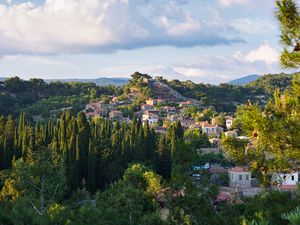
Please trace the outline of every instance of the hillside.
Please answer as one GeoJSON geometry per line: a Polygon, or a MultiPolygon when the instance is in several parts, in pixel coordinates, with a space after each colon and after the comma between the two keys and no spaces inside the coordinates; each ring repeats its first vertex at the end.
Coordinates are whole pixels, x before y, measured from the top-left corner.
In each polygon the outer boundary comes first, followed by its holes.
{"type": "Polygon", "coordinates": [[[251,82],[246,85],[247,86],[245,87],[258,89],[265,93],[265,94],[272,95],[273,93],[276,89],[280,89],[282,91],[288,89],[289,89],[292,79],[295,74],[288,74],[282,73],[280,74],[269,74],[262,76],[256,80],[251,82]]]}
{"type": "Polygon", "coordinates": [[[198,84],[194,83],[191,81],[186,81],[182,82],[177,80],[171,80],[173,81],[168,81],[168,85],[175,90],[184,96],[188,98],[192,98],[196,100],[201,102],[203,107],[214,107],[216,111],[233,112],[237,105],[246,103],[249,100],[256,101],[260,101],[257,97],[263,94],[262,90],[251,87],[248,87],[232,85],[228,84],[212,85],[200,83],[198,84]]]}
{"type": "Polygon", "coordinates": [[[249,75],[247,76],[246,76],[233,80],[229,82],[228,83],[228,84],[235,85],[245,85],[260,78],[260,76],[258,75],[249,75]]]}

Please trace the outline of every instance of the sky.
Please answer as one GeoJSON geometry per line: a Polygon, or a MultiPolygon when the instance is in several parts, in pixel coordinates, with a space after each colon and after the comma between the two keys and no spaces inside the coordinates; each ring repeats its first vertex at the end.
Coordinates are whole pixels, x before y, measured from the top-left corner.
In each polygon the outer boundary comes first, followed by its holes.
{"type": "Polygon", "coordinates": [[[67,78],[128,77],[136,71],[154,76],[162,76],[168,79],[191,80],[197,83],[201,82],[215,84],[223,83],[246,75],[285,72],[279,66],[279,56],[282,49],[279,42],[279,33],[278,24],[274,18],[275,0],[26,0],[0,0],[0,76],[18,76],[24,79],[35,78],[60,79],[67,78]]]}

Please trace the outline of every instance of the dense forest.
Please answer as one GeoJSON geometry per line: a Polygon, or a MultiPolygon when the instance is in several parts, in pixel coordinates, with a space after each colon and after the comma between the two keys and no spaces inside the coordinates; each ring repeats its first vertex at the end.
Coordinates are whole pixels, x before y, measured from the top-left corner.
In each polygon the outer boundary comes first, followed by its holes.
{"type": "Polygon", "coordinates": [[[13,77],[0,82],[0,115],[7,115],[11,114],[17,117],[21,112],[25,112],[29,115],[34,115],[41,114],[45,117],[50,117],[49,112],[52,110],[56,110],[72,106],[72,111],[77,112],[81,111],[89,100],[104,95],[118,95],[120,90],[113,86],[97,86],[93,83],[70,82],[72,83],[55,82],[47,83],[41,79],[37,79],[23,80],[17,77],[13,77]]]}

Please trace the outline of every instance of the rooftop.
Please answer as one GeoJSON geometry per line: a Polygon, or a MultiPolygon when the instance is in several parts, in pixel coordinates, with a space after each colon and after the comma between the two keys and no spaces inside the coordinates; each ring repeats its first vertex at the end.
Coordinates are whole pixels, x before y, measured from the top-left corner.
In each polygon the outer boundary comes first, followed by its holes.
{"type": "Polygon", "coordinates": [[[229,171],[232,172],[249,172],[249,168],[247,167],[243,167],[235,166],[237,167],[230,168],[229,171]]]}

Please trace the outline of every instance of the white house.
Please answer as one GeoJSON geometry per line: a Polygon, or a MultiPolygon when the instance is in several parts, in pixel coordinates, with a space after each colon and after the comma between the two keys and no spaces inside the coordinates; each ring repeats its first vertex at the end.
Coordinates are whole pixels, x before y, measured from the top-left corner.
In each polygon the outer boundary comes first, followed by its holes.
{"type": "Polygon", "coordinates": [[[216,125],[208,124],[210,123],[206,122],[202,124],[202,132],[208,134],[217,134],[218,132],[218,126],[216,125]]]}
{"type": "Polygon", "coordinates": [[[246,188],[250,188],[251,186],[251,173],[247,167],[237,167],[239,166],[229,169],[228,174],[229,172],[229,183],[230,187],[246,188]]]}
{"type": "Polygon", "coordinates": [[[297,185],[299,177],[298,172],[296,171],[294,171],[290,173],[282,173],[274,174],[276,175],[272,177],[276,179],[274,180],[280,185],[278,186],[285,185],[283,186],[288,185],[295,185],[293,186],[297,185]]]}
{"type": "Polygon", "coordinates": [[[150,126],[159,121],[159,116],[156,114],[150,113],[146,112],[148,113],[144,113],[142,116],[142,121],[144,124],[147,120],[150,126]]]}
{"type": "Polygon", "coordinates": [[[226,123],[225,121],[226,127],[228,129],[230,129],[232,127],[233,121],[234,119],[230,116],[226,116],[225,119],[226,123]]]}

